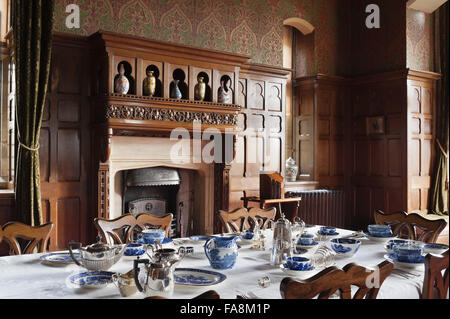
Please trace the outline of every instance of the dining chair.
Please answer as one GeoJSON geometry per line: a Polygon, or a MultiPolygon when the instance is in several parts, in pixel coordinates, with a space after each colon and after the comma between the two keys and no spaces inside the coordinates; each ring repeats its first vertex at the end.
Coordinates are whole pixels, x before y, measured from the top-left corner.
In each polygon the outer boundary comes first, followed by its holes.
{"type": "Polygon", "coordinates": [[[146,228],[154,228],[165,229],[167,238],[169,235],[170,227],[173,217],[170,213],[163,216],[158,216],[148,213],[141,213],[135,216],[134,214],[128,213],[114,219],[109,220],[104,218],[94,218],[94,224],[100,234],[102,241],[111,244],[118,244],[129,243],[136,239],[136,233],[141,231],[146,228]]]}
{"type": "Polygon", "coordinates": [[[427,254],[425,258],[425,274],[422,294],[421,299],[447,299],[449,288],[449,250],[447,250],[442,256],[427,254]],[[444,274],[441,273],[444,271],[444,274]]]}
{"type": "Polygon", "coordinates": [[[440,233],[445,229],[447,222],[443,219],[439,219],[433,220],[427,219],[420,215],[415,213],[408,214],[401,211],[388,214],[380,210],[376,210],[374,216],[376,224],[382,224],[391,225],[393,234],[402,238],[409,238],[409,239],[421,241],[429,243],[436,243],[440,233]]]}
{"type": "Polygon", "coordinates": [[[246,207],[242,207],[229,212],[227,211],[219,210],[219,216],[222,223],[223,228],[228,232],[241,232],[245,230],[253,228],[253,227],[256,222],[264,229],[268,227],[270,220],[274,219],[276,212],[276,208],[264,209],[256,208],[251,208],[248,211],[246,207]]]}
{"type": "Polygon", "coordinates": [[[33,253],[36,247],[38,253],[46,252],[49,238],[54,225],[52,221],[38,226],[32,226],[18,222],[7,222],[0,230],[0,243],[4,240],[10,245],[10,255],[20,255],[33,253]],[[21,247],[20,240],[25,242],[23,250],[21,247]]]}
{"type": "Polygon", "coordinates": [[[316,295],[320,299],[327,299],[338,291],[341,299],[352,299],[351,293],[351,287],[356,286],[359,288],[352,298],[355,299],[376,299],[379,290],[384,281],[391,273],[395,265],[388,261],[384,261],[377,266],[377,270],[366,268],[353,263],[346,265],[342,270],[333,266],[329,267],[312,277],[306,280],[296,280],[288,276],[282,280],[280,287],[280,291],[282,298],[289,299],[313,299],[316,295]]]}

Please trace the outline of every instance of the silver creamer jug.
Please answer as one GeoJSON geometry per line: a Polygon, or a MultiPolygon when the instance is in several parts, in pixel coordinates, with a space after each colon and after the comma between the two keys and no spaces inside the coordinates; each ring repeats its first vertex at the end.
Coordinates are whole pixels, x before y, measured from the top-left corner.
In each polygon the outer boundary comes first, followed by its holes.
{"type": "Polygon", "coordinates": [[[292,235],[291,226],[291,222],[287,219],[283,213],[281,213],[281,218],[277,220],[274,224],[273,235],[273,244],[271,253],[270,264],[273,265],[280,265],[285,257],[291,257],[291,239],[292,235]]]}

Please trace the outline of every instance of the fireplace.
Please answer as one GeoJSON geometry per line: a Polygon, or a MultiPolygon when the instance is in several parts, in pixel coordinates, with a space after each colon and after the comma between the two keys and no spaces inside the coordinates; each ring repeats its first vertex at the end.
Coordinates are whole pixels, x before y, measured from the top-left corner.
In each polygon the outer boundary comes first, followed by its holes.
{"type": "Polygon", "coordinates": [[[182,143],[191,144],[193,140],[175,141],[168,138],[124,136],[112,136],[111,141],[111,153],[108,163],[108,171],[106,180],[109,181],[109,219],[117,218],[126,213],[134,213],[149,212],[157,215],[171,213],[175,216],[171,227],[172,237],[181,237],[214,232],[214,163],[206,163],[194,158],[192,154],[184,154],[175,161],[171,153],[176,143],[182,143]]]}
{"type": "Polygon", "coordinates": [[[193,228],[193,220],[195,193],[195,185],[194,183],[197,178],[195,171],[184,169],[159,166],[157,167],[144,168],[121,171],[118,175],[123,174],[120,178],[123,182],[122,205],[122,212],[136,215],[143,212],[152,214],[158,216],[162,216],[168,213],[173,214],[173,219],[170,231],[170,237],[184,237],[189,235],[193,228]]]}

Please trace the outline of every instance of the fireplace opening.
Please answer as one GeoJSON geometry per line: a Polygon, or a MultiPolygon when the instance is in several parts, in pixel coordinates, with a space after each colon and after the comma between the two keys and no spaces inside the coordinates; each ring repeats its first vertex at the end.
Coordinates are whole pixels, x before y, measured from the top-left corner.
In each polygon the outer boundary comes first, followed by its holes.
{"type": "Polygon", "coordinates": [[[193,225],[192,214],[194,199],[194,187],[195,171],[191,170],[159,166],[155,167],[133,169],[122,171],[123,188],[122,207],[122,212],[136,215],[144,212],[153,214],[157,216],[161,216],[169,213],[173,213],[173,218],[170,231],[170,238],[184,237],[189,235],[193,225]]]}

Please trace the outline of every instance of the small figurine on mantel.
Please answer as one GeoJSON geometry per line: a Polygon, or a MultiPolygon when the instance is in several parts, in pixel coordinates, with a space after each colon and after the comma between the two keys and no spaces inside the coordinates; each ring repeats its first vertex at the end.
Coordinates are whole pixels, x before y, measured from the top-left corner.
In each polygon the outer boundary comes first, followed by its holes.
{"type": "Polygon", "coordinates": [[[218,90],[218,102],[221,103],[228,104],[232,104],[233,100],[233,93],[231,89],[231,88],[228,87],[228,82],[231,80],[227,77],[223,78],[225,79],[221,79],[221,85],[218,90]]]}
{"type": "Polygon", "coordinates": [[[182,94],[180,90],[178,84],[179,86],[179,80],[174,80],[173,82],[173,86],[171,92],[170,91],[170,96],[171,98],[180,99],[182,98],[182,94]]]}
{"type": "Polygon", "coordinates": [[[152,70],[147,70],[147,73],[146,71],[147,76],[144,81],[143,84],[143,90],[144,96],[150,96],[150,97],[154,96],[156,87],[156,79],[154,75],[154,71],[152,70]]]}
{"type": "Polygon", "coordinates": [[[114,92],[116,93],[123,94],[127,94],[129,90],[130,86],[129,80],[128,79],[125,75],[125,69],[123,64],[122,62],[119,66],[119,75],[117,75],[115,80],[114,87],[114,92]]]}

